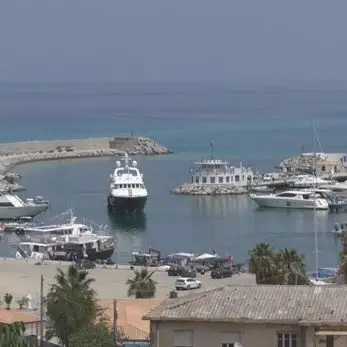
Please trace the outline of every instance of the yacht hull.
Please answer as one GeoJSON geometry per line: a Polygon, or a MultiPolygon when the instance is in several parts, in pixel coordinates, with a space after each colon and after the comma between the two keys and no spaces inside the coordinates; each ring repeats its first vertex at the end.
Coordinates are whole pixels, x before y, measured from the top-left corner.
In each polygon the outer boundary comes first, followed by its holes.
{"type": "Polygon", "coordinates": [[[305,209],[328,210],[330,205],[326,201],[322,199],[310,200],[300,200],[292,199],[278,198],[261,196],[257,197],[258,196],[251,196],[252,200],[256,202],[260,207],[278,208],[295,209],[305,209]]]}
{"type": "Polygon", "coordinates": [[[33,217],[48,209],[48,204],[38,204],[36,205],[31,205],[19,207],[0,207],[0,220],[6,220],[17,219],[23,217],[33,217]]]}
{"type": "MultiPolygon", "coordinates": [[[[29,258],[19,246],[17,249],[16,256],[17,259],[23,259],[27,258],[34,259],[44,259],[64,261],[71,261],[75,260],[73,254],[71,253],[66,254],[65,252],[59,252],[52,254],[48,255],[44,253],[33,252],[29,258]]],[[[109,248],[98,252],[91,250],[87,252],[87,257],[85,258],[91,261],[104,260],[111,258],[114,252],[114,248],[109,248]]],[[[76,258],[84,258],[80,253],[76,258]]]]}
{"type": "Polygon", "coordinates": [[[147,196],[133,197],[121,197],[109,195],[107,201],[107,206],[108,210],[110,213],[121,214],[129,214],[127,215],[143,212],[144,209],[146,204],[147,198],[147,196]]]}
{"type": "Polygon", "coordinates": [[[114,253],[114,249],[107,249],[97,252],[91,252],[87,251],[87,259],[91,261],[102,260],[106,260],[112,257],[113,253],[114,253]]]}

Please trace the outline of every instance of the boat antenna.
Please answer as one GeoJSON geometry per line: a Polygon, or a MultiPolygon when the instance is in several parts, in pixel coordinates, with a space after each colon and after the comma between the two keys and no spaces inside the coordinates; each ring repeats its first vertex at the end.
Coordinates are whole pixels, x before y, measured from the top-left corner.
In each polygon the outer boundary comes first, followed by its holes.
{"type": "Polygon", "coordinates": [[[212,139],[210,142],[210,159],[213,160],[214,158],[214,142],[212,139]]]}
{"type": "Polygon", "coordinates": [[[316,279],[318,282],[319,276],[318,271],[319,267],[318,256],[318,244],[317,225],[316,204],[316,170],[317,166],[316,159],[316,152],[315,147],[316,137],[316,133],[314,125],[312,120],[312,124],[313,144],[313,160],[312,164],[313,172],[313,184],[314,204],[314,227],[315,247],[315,269],[316,279]]]}

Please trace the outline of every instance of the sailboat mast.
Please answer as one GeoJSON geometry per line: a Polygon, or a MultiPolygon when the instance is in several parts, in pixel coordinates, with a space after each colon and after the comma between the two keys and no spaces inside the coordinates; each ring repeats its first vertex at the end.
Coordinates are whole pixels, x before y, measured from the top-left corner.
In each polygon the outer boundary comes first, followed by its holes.
{"type": "Polygon", "coordinates": [[[316,136],[314,125],[312,121],[313,144],[313,160],[312,164],[313,170],[313,184],[314,204],[314,227],[315,247],[315,266],[316,280],[320,279],[319,278],[318,269],[319,269],[318,254],[318,237],[317,233],[316,212],[316,178],[317,180],[316,173],[316,157],[315,142],[316,136]]]}

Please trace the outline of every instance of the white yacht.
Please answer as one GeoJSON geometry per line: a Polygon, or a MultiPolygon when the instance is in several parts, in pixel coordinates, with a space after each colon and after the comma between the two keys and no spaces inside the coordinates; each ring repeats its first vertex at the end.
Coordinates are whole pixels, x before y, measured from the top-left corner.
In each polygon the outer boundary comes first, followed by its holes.
{"type": "Polygon", "coordinates": [[[131,214],[141,212],[144,210],[146,203],[148,194],[143,181],[143,175],[137,167],[137,162],[130,159],[126,152],[123,158],[122,157],[123,165],[120,160],[116,162],[116,168],[113,174],[110,175],[111,180],[110,187],[110,191],[107,200],[108,211],[121,214],[131,214]]]}
{"type": "Polygon", "coordinates": [[[332,181],[325,180],[319,177],[316,177],[312,175],[299,175],[297,176],[296,176],[294,181],[291,186],[294,188],[307,188],[320,187],[323,185],[330,184],[331,182],[332,181]]]}
{"type": "Polygon", "coordinates": [[[311,190],[289,190],[280,193],[274,194],[250,194],[251,199],[255,201],[260,207],[266,207],[296,209],[306,209],[329,210],[329,203],[327,199],[322,192],[319,192],[311,190]]]}
{"type": "Polygon", "coordinates": [[[71,209],[66,212],[62,213],[64,214],[68,213],[69,215],[68,221],[61,224],[36,225],[31,224],[29,225],[24,225],[21,227],[21,231],[26,234],[32,234],[58,236],[65,236],[67,235],[73,237],[78,237],[84,235],[92,235],[94,231],[93,232],[93,228],[84,224],[76,223],[77,217],[75,217],[71,209]]]}
{"type": "Polygon", "coordinates": [[[335,182],[331,183],[325,184],[318,186],[323,189],[327,189],[331,191],[335,196],[340,196],[347,197],[347,182],[335,182]]]}
{"type": "Polygon", "coordinates": [[[43,200],[43,198],[39,196],[35,198],[29,198],[24,200],[17,195],[8,193],[0,192],[0,220],[10,220],[17,219],[23,217],[33,217],[44,211],[48,209],[49,205],[48,201],[43,200]]]}

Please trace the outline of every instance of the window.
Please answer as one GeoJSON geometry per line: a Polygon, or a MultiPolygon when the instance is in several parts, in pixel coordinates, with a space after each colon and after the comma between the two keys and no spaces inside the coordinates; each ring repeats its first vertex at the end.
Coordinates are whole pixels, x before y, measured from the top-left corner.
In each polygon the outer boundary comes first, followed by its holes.
{"type": "Polygon", "coordinates": [[[174,331],[174,336],[173,347],[193,347],[193,332],[191,331],[174,331]]]}
{"type": "Polygon", "coordinates": [[[240,180],[240,176],[239,175],[235,175],[235,182],[239,182],[240,180]]]}
{"type": "Polygon", "coordinates": [[[275,347],[298,347],[298,338],[297,334],[293,333],[281,333],[277,334],[277,346],[275,347]]]}
{"type": "Polygon", "coordinates": [[[205,177],[203,177],[202,180],[203,183],[207,183],[207,178],[205,177]]]}
{"type": "Polygon", "coordinates": [[[230,179],[230,177],[228,176],[226,176],[226,183],[229,183],[230,179]]]}
{"type": "Polygon", "coordinates": [[[242,181],[244,181],[244,175],[242,175],[242,181]]]}
{"type": "Polygon", "coordinates": [[[240,341],[240,334],[237,332],[221,332],[220,347],[235,347],[240,344],[236,343],[239,341],[240,341]]]}
{"type": "Polygon", "coordinates": [[[279,197],[296,197],[296,194],[294,193],[282,193],[277,195],[279,197]]]}
{"type": "Polygon", "coordinates": [[[219,183],[223,183],[223,177],[219,177],[219,183]]]}
{"type": "Polygon", "coordinates": [[[210,183],[213,184],[215,183],[215,177],[210,177],[210,183]]]}
{"type": "Polygon", "coordinates": [[[196,176],[195,178],[195,182],[198,183],[199,183],[199,176],[196,176]]]}

